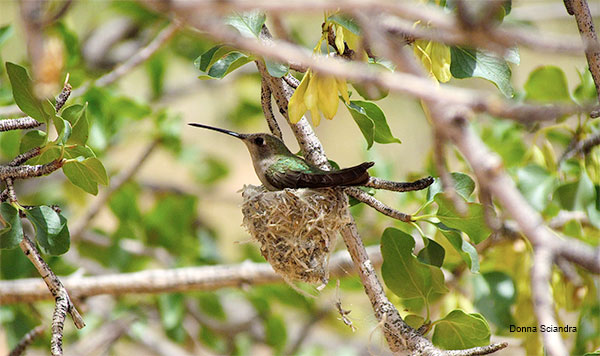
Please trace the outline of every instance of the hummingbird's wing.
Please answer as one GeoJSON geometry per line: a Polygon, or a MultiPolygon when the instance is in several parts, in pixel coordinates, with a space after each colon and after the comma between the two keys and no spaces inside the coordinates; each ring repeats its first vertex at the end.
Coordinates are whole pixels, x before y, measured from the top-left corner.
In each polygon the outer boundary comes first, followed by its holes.
{"type": "Polygon", "coordinates": [[[369,175],[367,169],[375,164],[372,162],[366,162],[359,165],[336,171],[325,171],[308,164],[303,160],[299,158],[290,163],[289,158],[282,158],[271,166],[271,172],[265,176],[270,184],[279,189],[288,188],[317,188],[339,186],[347,186],[365,184],[369,179],[369,175]]]}

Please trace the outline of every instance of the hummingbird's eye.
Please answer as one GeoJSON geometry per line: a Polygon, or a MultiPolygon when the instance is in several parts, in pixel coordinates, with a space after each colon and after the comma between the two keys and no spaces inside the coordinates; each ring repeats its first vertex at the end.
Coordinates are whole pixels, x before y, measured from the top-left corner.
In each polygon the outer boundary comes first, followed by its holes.
{"type": "Polygon", "coordinates": [[[254,139],[254,143],[257,145],[261,146],[264,145],[265,142],[263,138],[262,137],[258,137],[254,139]]]}

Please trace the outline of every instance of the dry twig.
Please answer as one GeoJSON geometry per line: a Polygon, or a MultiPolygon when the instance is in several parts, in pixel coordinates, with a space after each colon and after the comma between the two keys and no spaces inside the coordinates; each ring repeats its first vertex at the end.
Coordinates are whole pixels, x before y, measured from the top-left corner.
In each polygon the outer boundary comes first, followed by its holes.
{"type": "Polygon", "coordinates": [[[8,355],[9,356],[19,356],[23,354],[28,346],[37,338],[42,335],[45,329],[41,324],[24,335],[21,339],[8,355]]]}
{"type": "MultiPolygon", "coordinates": [[[[32,241],[24,234],[20,246],[24,253],[30,260],[37,269],[51,294],[55,299],[56,305],[52,320],[51,352],[53,356],[62,356],[62,342],[64,322],[67,313],[70,314],[75,325],[79,329],[83,328],[85,324],[82,318],[73,304],[64,286],[58,278],[42,258],[39,252],[32,241]]],[[[0,293],[0,304],[4,301],[5,295],[0,293]]]]}

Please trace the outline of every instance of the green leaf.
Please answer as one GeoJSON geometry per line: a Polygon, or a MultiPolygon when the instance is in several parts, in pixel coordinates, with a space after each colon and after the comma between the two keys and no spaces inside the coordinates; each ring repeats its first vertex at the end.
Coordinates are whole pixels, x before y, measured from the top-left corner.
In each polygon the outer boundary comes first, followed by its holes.
{"type": "Polygon", "coordinates": [[[22,111],[33,118],[41,122],[48,122],[49,114],[46,112],[41,100],[37,98],[33,91],[33,84],[24,67],[8,62],[6,64],[6,68],[12,88],[13,96],[15,102],[22,111]]]}
{"type": "MultiPolygon", "coordinates": [[[[361,97],[367,100],[371,101],[375,101],[380,100],[386,97],[389,93],[389,89],[381,86],[370,83],[363,83],[351,82],[352,86],[361,97]]],[[[393,65],[389,64],[385,61],[373,62],[369,59],[368,66],[368,70],[374,72],[386,73],[390,73],[394,71],[393,65]]]]}
{"type": "Polygon", "coordinates": [[[270,75],[274,77],[280,78],[286,75],[289,71],[289,65],[265,59],[265,62],[267,70],[270,75]]]}
{"type": "Polygon", "coordinates": [[[444,277],[440,268],[427,264],[421,263],[413,253],[415,242],[413,237],[400,230],[393,228],[387,228],[384,232],[381,239],[381,250],[384,261],[382,267],[382,276],[388,288],[402,299],[409,300],[418,300],[428,304],[438,296],[448,291],[444,283],[444,277]]]}
{"type": "Polygon", "coordinates": [[[45,164],[55,160],[59,158],[61,154],[61,147],[53,145],[54,144],[49,144],[42,148],[42,153],[38,156],[28,161],[28,164],[45,164]]]}
{"type": "Polygon", "coordinates": [[[65,25],[63,21],[59,21],[54,24],[53,28],[58,32],[63,41],[67,59],[65,68],[69,69],[75,67],[80,62],[81,58],[81,51],[78,38],[76,32],[70,29],[65,25]]]}
{"type": "Polygon", "coordinates": [[[31,130],[24,135],[21,140],[19,149],[20,153],[26,152],[34,148],[43,146],[46,142],[47,135],[44,131],[36,130],[31,130]]]}
{"type": "Polygon", "coordinates": [[[421,326],[422,326],[425,320],[422,316],[414,314],[409,314],[404,317],[404,321],[410,326],[415,329],[417,329],[421,326]]]}
{"type": "Polygon", "coordinates": [[[327,20],[342,26],[354,34],[358,36],[361,36],[361,32],[360,28],[356,22],[351,18],[347,16],[339,14],[335,14],[328,17],[327,20]]]}
{"type": "Polygon", "coordinates": [[[254,38],[258,38],[262,28],[263,24],[265,23],[266,17],[264,13],[258,11],[248,12],[249,13],[237,14],[233,15],[225,19],[225,23],[232,26],[239,31],[242,36],[247,37],[254,38]]]}
{"type": "Polygon", "coordinates": [[[179,293],[173,293],[171,294],[163,294],[158,297],[158,304],[160,315],[162,325],[165,330],[171,330],[175,328],[183,323],[183,318],[185,315],[185,300],[183,294],[179,293]]]}
{"type": "Polygon", "coordinates": [[[84,159],[86,158],[95,157],[95,155],[91,148],[87,146],[78,145],[76,146],[69,146],[65,148],[64,153],[66,159],[74,159],[80,157],[84,159]]]}
{"type": "Polygon", "coordinates": [[[97,178],[95,173],[83,163],[79,161],[73,160],[75,161],[67,161],[63,166],[63,172],[68,179],[75,185],[87,192],[91,194],[96,195],[98,192],[97,178]]]}
{"type": "Polygon", "coordinates": [[[527,148],[524,143],[523,136],[525,134],[522,125],[506,120],[496,120],[492,119],[490,125],[483,128],[481,135],[481,139],[493,150],[501,156],[503,160],[503,164],[508,168],[518,166],[522,166],[522,162],[527,152],[527,148]]]}
{"type": "Polygon", "coordinates": [[[94,174],[95,181],[103,185],[108,186],[109,182],[108,176],[104,167],[100,160],[94,157],[88,158],[81,162],[94,174]]]}
{"type": "Polygon", "coordinates": [[[469,242],[462,238],[461,231],[454,229],[450,228],[442,223],[435,223],[438,229],[460,255],[463,260],[467,263],[471,272],[475,273],[479,272],[479,259],[477,251],[469,242]]]}
{"type": "Polygon", "coordinates": [[[443,247],[438,243],[432,239],[426,238],[427,243],[425,247],[419,251],[417,257],[420,262],[434,266],[441,267],[443,263],[445,255],[445,251],[443,247]]]}
{"type": "Polygon", "coordinates": [[[78,104],[69,106],[62,111],[61,115],[63,119],[67,120],[70,124],[72,128],[71,135],[67,141],[67,143],[71,143],[79,145],[85,145],[89,136],[89,125],[86,114],[86,110],[88,105],[87,103],[83,106],[78,104]]]}
{"type": "Polygon", "coordinates": [[[222,58],[218,60],[213,64],[205,75],[202,75],[198,77],[202,79],[206,79],[213,78],[220,79],[239,67],[252,61],[253,59],[240,52],[234,51],[227,54],[222,58]]]}
{"type": "Polygon", "coordinates": [[[205,72],[218,60],[228,53],[234,51],[233,48],[226,46],[219,45],[211,48],[194,60],[194,66],[201,71],[205,72]]]}
{"type": "Polygon", "coordinates": [[[571,100],[569,93],[567,81],[565,74],[559,67],[553,66],[541,66],[531,72],[527,81],[524,86],[525,92],[526,92],[525,99],[540,102],[552,102],[561,101],[565,102],[571,100]]]}
{"type": "Polygon", "coordinates": [[[350,113],[362,132],[367,142],[369,149],[372,145],[373,141],[383,144],[388,143],[401,143],[401,141],[393,136],[387,123],[386,118],[382,110],[374,103],[363,101],[351,101],[349,105],[347,103],[346,105],[350,113]]]}
{"type": "Polygon", "coordinates": [[[495,84],[503,95],[511,98],[514,94],[514,90],[511,84],[511,69],[504,59],[488,52],[461,47],[451,47],[451,64],[450,69],[453,77],[462,79],[466,78],[477,77],[485,79],[495,84]]]}
{"type": "Polygon", "coordinates": [[[36,231],[36,238],[43,252],[48,254],[57,255],[63,254],[69,250],[70,242],[70,237],[67,225],[67,220],[48,206],[40,206],[26,210],[26,216],[34,226],[36,231]]]}
{"type": "Polygon", "coordinates": [[[558,180],[543,168],[537,165],[532,164],[520,169],[517,171],[518,183],[518,187],[525,198],[536,210],[543,211],[550,201],[551,195],[558,180]]]}
{"type": "MultiPolygon", "coordinates": [[[[460,195],[467,200],[468,200],[475,188],[475,184],[473,180],[466,174],[458,172],[452,172],[451,176],[453,180],[456,193],[460,195]]],[[[437,194],[443,192],[443,189],[441,179],[436,178],[433,184],[430,185],[427,191],[427,203],[432,202],[437,194]]]]}
{"type": "Polygon", "coordinates": [[[597,100],[598,96],[594,81],[588,68],[586,68],[583,72],[577,71],[581,81],[579,85],[574,89],[573,96],[577,103],[582,104],[597,100]]]}
{"type": "Polygon", "coordinates": [[[148,74],[150,80],[150,84],[152,91],[152,98],[155,99],[159,98],[162,94],[164,85],[164,81],[166,69],[166,56],[162,53],[158,53],[150,58],[146,63],[146,70],[148,74]]]}
{"type": "Polygon", "coordinates": [[[568,210],[574,210],[585,211],[590,204],[595,204],[596,198],[596,193],[594,185],[591,181],[585,170],[582,170],[579,178],[577,181],[560,185],[554,193],[554,197],[563,209],[568,210]]]}
{"type": "Polygon", "coordinates": [[[477,244],[483,241],[491,234],[491,230],[486,226],[484,215],[484,209],[481,204],[473,203],[467,203],[467,215],[463,216],[455,211],[451,200],[442,195],[437,195],[433,200],[438,204],[439,208],[436,214],[437,218],[445,225],[452,228],[465,232],[474,243],[477,244]]]}
{"type": "Polygon", "coordinates": [[[511,313],[511,306],[516,302],[516,287],[512,279],[508,274],[498,271],[493,271],[474,276],[473,280],[473,286],[475,303],[475,307],[484,315],[486,319],[495,324],[501,329],[507,329],[510,325],[515,323],[511,313]]]}
{"type": "Polygon", "coordinates": [[[457,350],[480,346],[484,346],[489,344],[490,336],[490,331],[489,326],[480,314],[474,313],[468,314],[458,309],[452,311],[446,316],[436,322],[432,340],[433,344],[444,349],[451,350],[457,350]]]}
{"type": "Polygon", "coordinates": [[[0,27],[0,48],[8,38],[10,38],[14,32],[12,25],[8,24],[10,25],[7,25],[0,27]]]}
{"type": "Polygon", "coordinates": [[[65,120],[61,117],[55,115],[55,116],[52,117],[54,125],[58,134],[58,136],[55,142],[60,143],[64,145],[70,137],[72,132],[72,128],[70,123],[66,120],[65,120]]]}
{"type": "Polygon", "coordinates": [[[13,157],[17,156],[20,152],[20,142],[22,139],[21,132],[17,130],[11,130],[13,131],[8,131],[0,133],[0,153],[5,157],[13,157]]]}
{"type": "Polygon", "coordinates": [[[18,246],[23,238],[22,222],[21,221],[18,210],[8,203],[2,202],[0,205],[0,213],[5,224],[4,228],[0,229],[0,249],[12,249],[18,246]]]}
{"type": "Polygon", "coordinates": [[[365,139],[367,142],[367,149],[370,149],[372,147],[374,139],[374,123],[364,112],[363,114],[364,110],[351,102],[349,105],[347,103],[346,105],[352,117],[358,126],[365,139]]]}
{"type": "Polygon", "coordinates": [[[280,316],[272,315],[265,322],[265,340],[267,344],[275,348],[280,353],[286,345],[287,337],[287,333],[285,321],[280,316]]]}

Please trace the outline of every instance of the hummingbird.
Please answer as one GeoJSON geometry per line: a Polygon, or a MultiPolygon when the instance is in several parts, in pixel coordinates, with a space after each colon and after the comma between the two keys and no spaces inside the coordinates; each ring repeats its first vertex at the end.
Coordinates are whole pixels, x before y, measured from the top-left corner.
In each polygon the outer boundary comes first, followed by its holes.
{"type": "Polygon", "coordinates": [[[308,162],[301,157],[294,154],[287,148],[282,140],[273,135],[265,133],[244,134],[224,129],[196,123],[189,123],[190,126],[208,129],[223,133],[237,138],[243,141],[250,153],[255,171],[259,179],[268,190],[280,190],[286,188],[319,188],[341,186],[352,186],[365,184],[371,178],[366,170],[373,166],[375,162],[365,162],[355,166],[335,171],[325,171],[308,162]]]}

